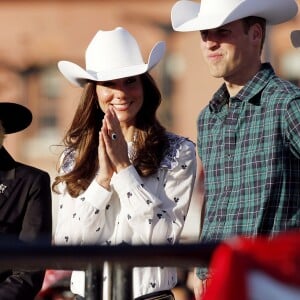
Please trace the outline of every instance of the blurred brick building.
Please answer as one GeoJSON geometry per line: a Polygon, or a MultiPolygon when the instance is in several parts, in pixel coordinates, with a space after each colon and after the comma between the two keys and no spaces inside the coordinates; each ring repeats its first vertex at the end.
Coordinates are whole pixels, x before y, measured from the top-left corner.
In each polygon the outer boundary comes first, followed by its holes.
{"type": "MultiPolygon", "coordinates": [[[[190,138],[196,142],[196,120],[199,112],[208,101],[214,90],[220,85],[221,81],[211,78],[206,67],[201,58],[198,32],[180,33],[172,31],[170,23],[170,10],[175,1],[165,0],[15,0],[0,1],[0,101],[15,101],[27,106],[32,110],[34,117],[32,125],[25,131],[6,138],[5,145],[16,159],[47,170],[54,179],[56,172],[56,163],[61,149],[57,147],[73,115],[81,90],[70,85],[58,71],[56,65],[58,60],[69,60],[84,66],[84,53],[87,45],[98,29],[109,30],[119,26],[125,27],[135,36],[142,47],[145,60],[154,43],[159,40],[165,40],[167,44],[167,52],[164,59],[152,73],[157,80],[164,96],[164,100],[159,113],[160,120],[169,129],[190,138]]],[[[264,53],[265,59],[271,61],[279,74],[297,83],[300,77],[300,49],[293,49],[289,39],[290,31],[300,27],[300,16],[289,22],[270,29],[264,53]]],[[[196,208],[191,211],[189,234],[197,237],[199,226],[199,214],[197,188],[193,202],[196,208]],[[194,233],[190,231],[193,227],[194,233]]]]}

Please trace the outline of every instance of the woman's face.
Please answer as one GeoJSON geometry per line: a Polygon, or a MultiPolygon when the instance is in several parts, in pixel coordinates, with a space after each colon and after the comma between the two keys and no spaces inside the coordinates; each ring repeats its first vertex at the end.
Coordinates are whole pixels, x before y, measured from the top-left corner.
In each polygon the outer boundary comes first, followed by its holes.
{"type": "Polygon", "coordinates": [[[108,107],[112,106],[121,124],[128,126],[135,124],[137,114],[140,110],[142,106],[144,97],[143,90],[142,82],[140,76],[133,76],[120,79],[113,80],[101,82],[97,82],[96,90],[100,107],[104,113],[107,111],[108,107]]]}

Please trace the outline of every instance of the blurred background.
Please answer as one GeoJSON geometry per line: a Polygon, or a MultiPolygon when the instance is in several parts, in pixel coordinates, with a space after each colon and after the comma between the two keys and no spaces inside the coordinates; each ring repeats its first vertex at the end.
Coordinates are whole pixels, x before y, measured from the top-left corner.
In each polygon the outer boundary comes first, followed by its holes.
{"type": "MultiPolygon", "coordinates": [[[[58,60],[70,60],[85,68],[85,49],[98,30],[110,30],[122,25],[135,36],[141,46],[145,62],[153,45],[159,40],[165,40],[167,44],[167,52],[163,60],[152,72],[160,87],[163,95],[163,102],[159,111],[159,119],[168,129],[185,136],[196,142],[196,122],[199,112],[208,102],[212,94],[222,82],[209,76],[208,70],[201,57],[198,32],[181,33],[172,31],[170,20],[170,10],[175,1],[166,0],[8,0],[0,0],[0,101],[15,101],[30,108],[34,117],[31,126],[23,132],[6,137],[5,145],[16,159],[48,171],[53,179],[55,175],[58,156],[61,151],[60,142],[71,120],[82,90],[73,86],[58,72],[57,65],[58,60]]],[[[299,15],[288,23],[270,27],[264,51],[265,61],[271,61],[278,74],[298,84],[300,77],[300,50],[292,47],[289,36],[292,29],[300,29],[300,19],[299,15]]],[[[197,184],[184,234],[186,240],[197,239],[199,232],[200,196],[197,184]]],[[[53,214],[55,223],[56,200],[53,194],[53,214]]]]}
{"type": "MultiPolygon", "coordinates": [[[[23,132],[6,136],[5,146],[15,159],[48,171],[53,180],[55,176],[58,157],[62,149],[58,146],[71,120],[82,90],[73,86],[58,72],[57,65],[58,60],[69,60],[85,67],[85,49],[98,30],[110,30],[122,25],[135,36],[142,49],[145,62],[153,45],[159,40],[165,40],[167,44],[167,52],[163,60],[152,72],[163,94],[163,102],[159,111],[159,120],[170,130],[187,137],[196,142],[196,122],[199,112],[208,102],[212,94],[222,82],[210,76],[201,56],[198,32],[185,33],[173,32],[170,22],[170,10],[175,1],[166,0],[8,0],[0,0],[0,101],[11,101],[20,103],[31,109],[34,117],[31,126],[23,132]]],[[[296,18],[284,24],[269,28],[264,53],[264,61],[270,61],[279,75],[299,85],[300,76],[300,49],[293,49],[290,40],[290,30],[300,29],[300,14],[296,18]]],[[[185,242],[198,240],[200,227],[200,216],[201,194],[200,187],[196,184],[194,195],[184,231],[183,238],[185,242]]],[[[56,196],[53,194],[53,219],[55,228],[56,204],[56,196]]]]}

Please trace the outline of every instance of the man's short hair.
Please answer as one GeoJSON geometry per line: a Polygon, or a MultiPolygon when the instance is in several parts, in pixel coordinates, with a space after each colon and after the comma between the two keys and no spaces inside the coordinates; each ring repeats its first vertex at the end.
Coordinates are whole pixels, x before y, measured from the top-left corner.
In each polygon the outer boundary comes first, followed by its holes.
{"type": "Polygon", "coordinates": [[[261,50],[261,52],[264,44],[266,33],[266,20],[263,18],[254,16],[250,16],[242,19],[242,20],[244,27],[244,32],[247,34],[251,26],[252,26],[255,24],[259,24],[262,29],[262,35],[261,50]]]}

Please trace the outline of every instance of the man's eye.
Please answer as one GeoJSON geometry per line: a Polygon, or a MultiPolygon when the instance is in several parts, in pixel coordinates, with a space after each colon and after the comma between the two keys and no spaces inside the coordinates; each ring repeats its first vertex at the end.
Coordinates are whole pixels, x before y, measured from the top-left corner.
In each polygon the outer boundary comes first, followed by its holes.
{"type": "Polygon", "coordinates": [[[200,32],[202,39],[206,39],[208,35],[208,31],[200,31],[200,32]]]}
{"type": "Polygon", "coordinates": [[[230,34],[230,30],[226,29],[220,29],[218,32],[219,35],[221,36],[225,36],[230,34]]]}

